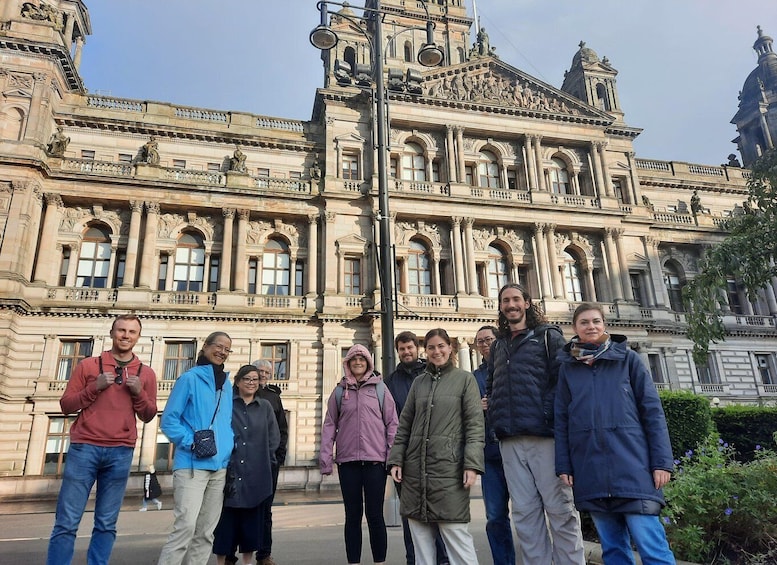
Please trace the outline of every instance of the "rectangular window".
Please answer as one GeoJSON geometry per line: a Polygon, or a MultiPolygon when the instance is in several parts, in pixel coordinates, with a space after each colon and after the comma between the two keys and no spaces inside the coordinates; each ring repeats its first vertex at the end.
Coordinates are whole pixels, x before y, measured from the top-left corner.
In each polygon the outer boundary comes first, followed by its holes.
{"type": "Polygon", "coordinates": [[[60,344],[60,350],[57,363],[57,371],[56,380],[69,380],[72,371],[79,362],[85,358],[92,356],[93,346],[93,342],[90,338],[89,340],[62,340],[60,344]]]}
{"type": "Polygon", "coordinates": [[[398,162],[396,158],[392,158],[390,159],[389,172],[389,176],[392,178],[397,178],[398,166],[398,162]]]}
{"type": "Polygon", "coordinates": [[[258,258],[253,257],[249,259],[248,266],[248,294],[256,294],[257,290],[258,263],[258,258]]]}
{"type": "Polygon", "coordinates": [[[507,185],[508,189],[515,190],[518,188],[517,178],[515,169],[507,169],[507,185]]]}
{"type": "Polygon", "coordinates": [[[359,164],[359,158],[358,154],[348,153],[344,153],[342,159],[342,178],[349,180],[356,180],[360,179],[359,164]]]}
{"type": "Polygon", "coordinates": [[[270,176],[270,169],[268,168],[258,168],[257,171],[257,176],[261,178],[269,178],[270,176]]]}
{"type": "Polygon", "coordinates": [[[720,378],[718,374],[713,354],[708,354],[707,362],[703,364],[697,364],[696,369],[697,376],[699,384],[720,384],[720,378]]]}
{"type": "Polygon", "coordinates": [[[118,288],[124,284],[124,280],[126,265],[126,250],[118,250],[116,256],[116,264],[114,278],[114,288],[118,288]]]}
{"type": "Polygon", "coordinates": [[[214,163],[210,162],[212,163],[207,163],[207,171],[216,173],[221,172],[221,165],[218,163],[214,163]]]}
{"type": "Polygon", "coordinates": [[[632,291],[633,296],[635,301],[642,307],[646,306],[647,302],[645,294],[645,290],[642,283],[643,279],[642,277],[642,273],[630,273],[629,275],[632,291]]]}
{"type": "Polygon", "coordinates": [[[220,269],[220,255],[212,255],[210,259],[210,264],[208,282],[208,292],[215,292],[218,290],[220,269]]]}
{"type": "Polygon", "coordinates": [[[295,296],[302,296],[304,293],[303,283],[304,277],[304,263],[301,261],[297,261],[295,271],[294,291],[295,296]]]}
{"type": "Polygon", "coordinates": [[[64,466],[70,442],[69,435],[69,431],[70,427],[75,420],[77,416],[68,416],[66,417],[50,417],[49,422],[49,427],[46,440],[46,450],[42,474],[47,476],[60,475],[64,472],[64,466]]]}
{"type": "Polygon", "coordinates": [[[734,278],[727,278],[726,285],[727,298],[731,312],[735,314],[744,314],[744,310],[742,304],[739,286],[734,278]]]}
{"type": "Polygon", "coordinates": [[[762,384],[769,385],[777,384],[777,380],[775,378],[775,366],[773,354],[755,354],[756,362],[760,378],[762,384]]]}
{"type": "Polygon", "coordinates": [[[172,163],[173,168],[184,169],[186,168],[186,160],[178,159],[174,159],[173,158],[172,163]]]}
{"type": "Polygon", "coordinates": [[[288,363],[288,343],[267,343],[261,345],[261,359],[268,361],[272,364],[273,370],[272,380],[288,380],[288,375],[287,371],[288,363]]]}
{"type": "Polygon", "coordinates": [[[121,163],[127,164],[131,164],[133,160],[133,156],[131,154],[119,153],[118,156],[118,161],[121,163]]]}
{"type": "Polygon", "coordinates": [[[474,178],[475,174],[474,171],[474,167],[468,164],[465,168],[465,183],[470,186],[474,186],[474,178]]]}
{"type": "Polygon", "coordinates": [[[659,354],[648,354],[649,367],[652,377],[654,383],[665,383],[664,373],[663,368],[661,362],[661,358],[659,354]]]}
{"type": "Polygon", "coordinates": [[[196,347],[194,341],[166,341],[163,380],[175,380],[183,373],[195,365],[195,359],[196,347]]]}
{"type": "Polygon", "coordinates": [[[612,182],[613,190],[616,197],[619,202],[625,203],[627,202],[624,197],[623,184],[621,180],[617,179],[613,179],[612,182]]]}
{"type": "Polygon", "coordinates": [[[70,247],[63,247],[62,254],[61,264],[60,269],[59,286],[66,287],[67,275],[69,268],[71,255],[71,251],[70,247]]]}
{"type": "Polygon", "coordinates": [[[432,160],[432,182],[441,182],[440,165],[440,160],[432,160]]]}
{"type": "Polygon", "coordinates": [[[95,151],[93,150],[81,150],[81,158],[87,160],[94,160],[95,158],[95,151]]]}
{"type": "Polygon", "coordinates": [[[162,291],[166,290],[166,282],[168,269],[169,259],[169,255],[165,254],[160,254],[160,261],[158,279],[158,290],[162,291]]]}
{"type": "Polygon", "coordinates": [[[361,262],[360,258],[352,257],[346,257],[344,267],[344,290],[346,294],[353,295],[361,295],[361,262]]]}

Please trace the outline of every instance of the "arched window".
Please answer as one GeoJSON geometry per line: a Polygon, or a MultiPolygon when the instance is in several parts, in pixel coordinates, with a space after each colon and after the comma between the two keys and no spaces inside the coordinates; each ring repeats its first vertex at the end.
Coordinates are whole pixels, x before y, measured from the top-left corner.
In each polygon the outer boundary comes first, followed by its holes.
{"type": "Polygon", "coordinates": [[[275,239],[271,239],[266,242],[262,259],[262,294],[267,295],[290,295],[290,255],[288,246],[285,242],[275,239]]]}
{"type": "Polygon", "coordinates": [[[404,150],[402,156],[402,179],[412,181],[426,181],[426,163],[424,153],[422,147],[416,143],[409,142],[405,144],[404,150]]]}
{"type": "Polygon", "coordinates": [[[4,113],[0,113],[0,139],[7,139],[16,141],[21,140],[23,132],[25,119],[25,115],[22,110],[15,108],[9,108],[4,113]]]}
{"type": "Polygon", "coordinates": [[[570,194],[569,185],[569,176],[566,163],[563,160],[556,158],[551,159],[552,165],[550,171],[552,190],[553,193],[560,194],[570,194]]]}
{"type": "Polygon", "coordinates": [[[349,64],[352,71],[355,70],[356,62],[356,54],[354,48],[349,46],[345,48],[343,55],[345,62],[349,64]]]}
{"type": "Polygon", "coordinates": [[[606,111],[610,111],[610,107],[609,100],[607,94],[607,90],[605,85],[599,82],[596,86],[597,106],[598,104],[599,109],[606,111]]]}
{"type": "Polygon", "coordinates": [[[81,248],[78,264],[76,286],[80,287],[107,288],[111,251],[111,246],[109,232],[104,226],[92,226],[85,232],[81,248]]]}
{"type": "Polygon", "coordinates": [[[407,259],[408,281],[408,294],[431,294],[431,280],[430,259],[428,251],[425,245],[417,241],[411,240],[407,259]]]}
{"type": "Polygon", "coordinates": [[[205,257],[205,250],[203,238],[198,232],[183,232],[177,241],[173,279],[173,290],[180,291],[191,291],[200,292],[203,288],[205,257]]]}
{"type": "Polygon", "coordinates": [[[663,271],[664,283],[668,293],[671,309],[676,312],[684,312],[685,310],[682,298],[682,287],[686,284],[682,276],[680,267],[672,261],[668,261],[664,266],[663,271]]]}
{"type": "Polygon", "coordinates": [[[500,288],[509,282],[509,268],[507,260],[502,250],[492,245],[488,247],[488,268],[487,277],[488,297],[496,298],[500,288]]]}
{"type": "Polygon", "coordinates": [[[478,166],[479,186],[485,188],[501,188],[500,182],[499,166],[496,158],[494,154],[488,151],[481,151],[478,166]]]}
{"type": "Polygon", "coordinates": [[[457,48],[458,59],[458,63],[462,63],[466,61],[465,51],[462,47],[458,47],[460,48],[457,48]]]}
{"type": "Polygon", "coordinates": [[[578,261],[569,251],[563,251],[563,272],[565,288],[565,292],[567,300],[575,302],[580,302],[586,299],[581,282],[581,269],[578,261]]]}
{"type": "Polygon", "coordinates": [[[407,62],[413,62],[413,51],[412,44],[409,40],[404,43],[404,50],[403,48],[404,57],[404,61],[407,62]]]}

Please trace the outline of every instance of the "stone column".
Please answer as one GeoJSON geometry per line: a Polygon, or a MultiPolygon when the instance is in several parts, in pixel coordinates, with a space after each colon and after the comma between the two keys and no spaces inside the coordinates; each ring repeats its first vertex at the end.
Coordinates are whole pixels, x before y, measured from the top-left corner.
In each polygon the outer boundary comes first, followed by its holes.
{"type": "Polygon", "coordinates": [[[454,272],[456,284],[456,294],[462,294],[466,293],[466,289],[465,274],[463,258],[463,249],[461,237],[461,227],[462,217],[452,217],[452,238],[454,257],[454,272]]]}
{"type": "Polygon", "coordinates": [[[115,288],[115,278],[116,270],[117,252],[118,248],[116,243],[114,241],[111,246],[111,253],[109,261],[109,265],[107,281],[107,288],[115,288]]]}
{"type": "Polygon", "coordinates": [[[630,301],[634,301],[633,289],[632,291],[630,276],[627,259],[625,251],[623,238],[624,230],[622,229],[613,230],[614,240],[620,270],[623,293],[625,300],[630,301]]]}
{"type": "Polygon", "coordinates": [[[221,270],[219,285],[219,291],[231,291],[231,286],[232,256],[233,228],[234,217],[237,210],[225,207],[222,211],[224,219],[222,246],[221,270]]]}
{"type": "Polygon", "coordinates": [[[459,347],[458,357],[459,361],[459,366],[462,370],[470,372],[472,371],[470,348],[470,346],[467,339],[460,338],[458,339],[459,347]]]}
{"type": "Polygon", "coordinates": [[[618,301],[623,300],[623,290],[621,284],[621,269],[619,264],[614,242],[613,237],[615,230],[614,228],[605,228],[605,235],[604,239],[606,255],[606,260],[609,266],[610,278],[609,284],[612,290],[614,301],[618,301]]]}
{"type": "Polygon", "coordinates": [[[475,258],[473,232],[474,218],[464,218],[464,241],[466,252],[466,260],[469,289],[469,294],[474,295],[478,294],[477,275],[475,258]]]}
{"type": "Polygon", "coordinates": [[[611,177],[608,164],[607,149],[606,150],[607,142],[601,142],[599,152],[601,160],[601,167],[605,190],[604,192],[607,197],[614,197],[611,177]]]}
{"type": "Polygon", "coordinates": [[[543,237],[544,225],[539,223],[533,225],[534,231],[535,263],[539,275],[540,287],[540,292],[543,299],[550,299],[552,296],[548,279],[547,266],[547,247],[543,237]]]}
{"type": "MultiPolygon", "coordinates": [[[[76,285],[77,277],[77,273],[78,259],[80,255],[80,245],[84,242],[79,242],[79,244],[70,247],[70,259],[65,279],[65,287],[73,287],[76,285]]],[[[56,250],[61,254],[64,249],[59,245],[56,250]]]]}
{"type": "Polygon", "coordinates": [[[454,141],[454,128],[448,124],[446,127],[446,144],[445,148],[446,152],[446,158],[448,169],[448,178],[449,182],[456,182],[460,181],[457,175],[456,159],[454,141]]]}
{"type": "Polygon", "coordinates": [[[43,133],[41,129],[46,121],[50,119],[48,112],[49,97],[48,93],[50,86],[49,76],[45,73],[39,72],[33,73],[34,83],[30,103],[30,111],[23,135],[24,139],[43,142],[43,133]]]}
{"type": "Polygon", "coordinates": [[[463,127],[455,127],[454,129],[456,136],[456,150],[457,162],[459,174],[458,173],[459,182],[463,183],[466,179],[463,132],[463,127]]]}
{"type": "MultiPolygon", "coordinates": [[[[250,211],[246,209],[242,209],[237,211],[238,217],[238,223],[235,264],[235,279],[232,284],[236,292],[245,292],[247,283],[247,240],[248,224],[250,216],[250,211]]],[[[292,281],[295,281],[295,277],[292,273],[292,281]]]]}
{"type": "Polygon", "coordinates": [[[535,155],[532,144],[532,136],[526,135],[524,139],[524,149],[526,160],[524,166],[528,174],[528,190],[537,190],[537,171],[535,159],[535,155]]]}
{"type": "Polygon", "coordinates": [[[545,180],[543,162],[541,148],[541,144],[542,136],[538,135],[533,136],[536,164],[536,171],[538,186],[538,190],[543,191],[547,191],[548,189],[545,180]]]}
{"type": "MultiPolygon", "coordinates": [[[[139,287],[146,288],[153,288],[153,278],[156,266],[157,253],[156,248],[160,207],[159,203],[153,202],[145,202],[146,212],[146,223],[141,255],[139,287]]],[[[168,265],[168,271],[173,270],[174,265],[168,265]]]]}
{"type": "Polygon", "coordinates": [[[441,283],[440,262],[437,253],[432,253],[431,260],[431,277],[432,291],[434,295],[439,296],[441,295],[441,283]]]}
{"type": "Polygon", "coordinates": [[[662,308],[667,308],[670,303],[667,289],[663,280],[663,272],[658,251],[658,247],[660,243],[660,239],[649,236],[643,236],[642,238],[645,251],[649,261],[650,273],[650,277],[657,307],[662,308]]]}
{"type": "Polygon", "coordinates": [[[626,155],[629,168],[629,178],[631,182],[631,188],[633,196],[633,205],[642,205],[642,195],[641,190],[635,158],[635,152],[627,152],[626,155]]]}
{"type": "Polygon", "coordinates": [[[138,255],[140,229],[143,207],[143,202],[134,200],[130,202],[131,215],[126,256],[125,274],[122,287],[134,287],[136,278],[137,263],[138,255]]]}
{"type": "Polygon", "coordinates": [[[760,110],[760,124],[763,136],[766,143],[768,149],[774,148],[774,144],[772,138],[768,124],[765,114],[767,110],[765,107],[760,110]]]}
{"type": "Polygon", "coordinates": [[[310,214],[307,216],[308,224],[308,261],[306,293],[308,297],[315,297],[317,294],[317,282],[318,266],[317,262],[318,254],[318,230],[317,226],[318,214],[310,214]]]}
{"type": "Polygon", "coordinates": [[[75,15],[68,13],[64,13],[65,21],[65,25],[63,33],[64,37],[68,50],[70,50],[72,46],[74,23],[75,25],[75,15]]]}
{"type": "Polygon", "coordinates": [[[61,195],[53,193],[45,193],[46,206],[40,240],[38,259],[35,271],[35,282],[40,282],[50,286],[56,286],[57,272],[60,263],[56,257],[59,226],[62,219],[62,213],[64,206],[61,195]]]}
{"type": "MultiPolygon", "coordinates": [[[[165,283],[165,288],[169,291],[178,291],[175,287],[175,266],[176,258],[174,253],[172,254],[167,254],[167,269],[165,283]]],[[[160,264],[161,253],[158,250],[155,254],[154,264],[160,264]]],[[[208,253],[205,258],[206,265],[209,265],[210,261],[210,254],[208,253]]]]}
{"type": "Polygon", "coordinates": [[[579,181],[579,171],[573,171],[571,177],[571,185],[573,194],[580,196],[581,192],[579,181]]]}
{"type": "Polygon", "coordinates": [[[602,143],[594,141],[595,142],[591,142],[591,162],[593,169],[596,192],[597,196],[601,198],[608,195],[608,192],[604,184],[603,173],[602,173],[600,152],[602,143]]]}
{"type": "Polygon", "coordinates": [[[73,60],[76,70],[79,70],[84,43],[84,37],[80,36],[76,38],[76,48],[73,60]]]}
{"type": "Polygon", "coordinates": [[[588,290],[588,300],[594,302],[598,301],[595,282],[593,276],[593,268],[589,265],[587,265],[584,270],[584,273],[588,290]]]}
{"type": "MultiPolygon", "coordinates": [[[[326,261],[327,258],[336,258],[335,239],[335,230],[336,214],[331,211],[324,212],[325,224],[324,234],[325,242],[324,246],[325,252],[322,256],[325,258],[324,287],[325,294],[330,295],[336,294],[337,273],[336,268],[336,263],[332,266],[330,261],[326,261]]],[[[385,273],[384,276],[392,276],[392,273],[385,273]]]]}
{"type": "Polygon", "coordinates": [[[548,256],[548,263],[551,274],[552,292],[555,299],[562,299],[564,296],[564,290],[560,270],[559,272],[555,240],[555,225],[549,223],[546,227],[545,232],[548,256]]]}
{"type": "MultiPolygon", "coordinates": [[[[7,250],[14,256],[13,263],[15,269],[28,281],[32,281],[32,274],[35,267],[35,259],[38,242],[37,236],[41,225],[43,210],[43,194],[36,182],[30,187],[29,198],[26,205],[28,212],[19,216],[20,224],[20,229],[24,229],[21,249],[17,250],[11,249],[7,250]]],[[[22,202],[21,206],[25,208],[26,195],[20,195],[22,202]]],[[[7,242],[9,235],[6,230],[4,237],[7,242]]],[[[17,182],[13,181],[13,187],[16,192],[17,182]]],[[[13,218],[13,207],[8,215],[13,218]]]]}

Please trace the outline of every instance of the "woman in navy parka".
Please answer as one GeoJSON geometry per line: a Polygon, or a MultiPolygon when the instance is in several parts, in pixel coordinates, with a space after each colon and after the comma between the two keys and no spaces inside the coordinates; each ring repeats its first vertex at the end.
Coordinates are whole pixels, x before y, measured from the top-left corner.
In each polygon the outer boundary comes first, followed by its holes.
{"type": "Polygon", "coordinates": [[[602,307],[585,302],[577,308],[573,316],[573,328],[576,335],[558,355],[561,362],[555,402],[555,424],[556,474],[573,489],[577,510],[590,512],[600,537],[604,562],[608,565],[634,564],[630,538],[635,544],[644,564],[675,564],[674,559],[658,516],[665,503],[661,488],[669,481],[673,460],[664,412],[650,374],[639,355],[628,347],[626,336],[607,334],[602,307]]]}

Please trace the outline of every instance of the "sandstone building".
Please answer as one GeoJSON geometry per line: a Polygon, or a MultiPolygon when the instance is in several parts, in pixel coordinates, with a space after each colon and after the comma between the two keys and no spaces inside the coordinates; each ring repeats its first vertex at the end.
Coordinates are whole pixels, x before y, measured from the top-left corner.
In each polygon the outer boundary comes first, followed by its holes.
{"type": "MultiPolygon", "coordinates": [[[[373,99],[369,76],[369,47],[348,9],[330,20],[341,40],[322,56],[325,76],[308,121],[88,94],[77,71],[86,37],[93,32],[83,0],[4,1],[0,7],[0,473],[0,497],[44,494],[57,490],[71,417],[62,416],[58,402],[75,363],[108,347],[112,317],[131,310],[143,318],[143,335],[135,352],[157,372],[160,411],[178,375],[191,365],[206,334],[223,329],[234,339],[230,370],[260,357],[272,361],[288,414],[291,442],[281,481],[285,487],[318,485],[317,459],[323,400],[340,378],[341,355],[355,342],[367,344],[381,360],[380,287],[375,249],[379,227],[373,99]]],[[[681,288],[696,272],[700,253],[724,237],[719,225],[746,199],[746,168],[651,160],[634,154],[633,142],[642,130],[628,125],[618,97],[615,67],[581,42],[560,88],[543,82],[496,57],[484,37],[472,47],[469,38],[473,21],[460,0],[427,2],[437,44],[444,46],[445,64],[428,70],[415,63],[415,54],[426,41],[423,30],[405,30],[426,16],[419,5],[401,0],[383,0],[392,37],[387,46],[388,170],[391,233],[396,294],[395,331],[444,327],[457,340],[459,364],[466,369],[478,364],[472,341],[477,328],[496,319],[496,292],[505,281],[522,281],[569,337],[571,313],[583,299],[604,302],[614,331],[626,333],[651,370],[658,389],[687,389],[725,402],[772,404],[777,397],[776,289],[768,288],[751,304],[735,280],[729,282],[728,340],[712,347],[707,365],[694,365],[685,329],[681,288]]],[[[777,137],[777,64],[771,38],[758,31],[759,66],[745,84],[736,118],[743,161],[747,165],[777,137]]],[[[156,421],[140,426],[135,470],[153,462],[161,472],[169,468],[172,452],[156,421]]]]}

